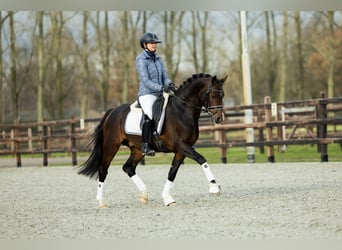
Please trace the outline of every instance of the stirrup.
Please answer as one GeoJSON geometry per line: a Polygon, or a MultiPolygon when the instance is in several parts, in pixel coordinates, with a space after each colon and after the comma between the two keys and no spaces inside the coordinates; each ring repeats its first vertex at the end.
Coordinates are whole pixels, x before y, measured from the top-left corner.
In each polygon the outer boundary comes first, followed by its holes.
{"type": "Polygon", "coordinates": [[[155,151],[148,146],[148,143],[143,143],[142,152],[143,155],[149,156],[153,156],[155,155],[155,151]]]}

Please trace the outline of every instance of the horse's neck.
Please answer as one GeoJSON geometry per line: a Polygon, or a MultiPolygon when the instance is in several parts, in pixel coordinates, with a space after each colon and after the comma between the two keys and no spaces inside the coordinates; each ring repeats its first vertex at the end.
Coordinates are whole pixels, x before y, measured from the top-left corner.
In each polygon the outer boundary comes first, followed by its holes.
{"type": "Polygon", "coordinates": [[[192,83],[191,85],[187,86],[187,88],[183,90],[183,92],[178,95],[179,99],[183,101],[182,102],[181,105],[186,106],[189,111],[191,110],[191,115],[194,121],[198,121],[200,116],[202,105],[201,101],[201,97],[199,95],[200,92],[203,92],[203,88],[207,88],[206,84],[204,83],[192,83]]]}
{"type": "Polygon", "coordinates": [[[203,82],[192,82],[194,83],[189,83],[189,84],[179,95],[180,98],[187,101],[188,102],[195,106],[201,106],[201,98],[199,95],[199,93],[203,93],[208,88],[207,83],[203,82]]]}

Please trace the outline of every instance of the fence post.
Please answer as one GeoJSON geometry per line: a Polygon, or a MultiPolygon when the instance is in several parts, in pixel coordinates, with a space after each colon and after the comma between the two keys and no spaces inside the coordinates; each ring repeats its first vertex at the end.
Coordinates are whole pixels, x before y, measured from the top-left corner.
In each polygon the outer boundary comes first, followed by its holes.
{"type": "Polygon", "coordinates": [[[17,163],[17,167],[21,167],[22,165],[21,161],[20,146],[20,134],[19,123],[19,119],[16,119],[15,122],[15,134],[14,132],[15,145],[16,157],[17,163]]]}
{"type": "MultiPolygon", "coordinates": [[[[267,95],[264,99],[265,107],[265,121],[266,123],[270,121],[271,121],[272,114],[271,109],[271,98],[268,96],[267,95]]],[[[268,162],[273,163],[275,162],[274,151],[274,147],[273,145],[269,145],[268,144],[267,149],[268,162]]],[[[268,142],[273,140],[272,127],[266,127],[266,141],[268,142]]]]}
{"type": "MultiPolygon", "coordinates": [[[[264,130],[263,128],[259,128],[258,131],[258,140],[261,141],[259,142],[264,141],[264,130]]],[[[260,109],[258,109],[258,115],[257,120],[258,122],[262,122],[262,110],[260,109]]],[[[260,153],[263,154],[264,154],[265,150],[264,151],[264,147],[262,144],[259,148],[260,153]]]]}
{"type": "Polygon", "coordinates": [[[31,153],[33,152],[32,136],[32,129],[30,128],[29,127],[27,132],[28,136],[28,148],[31,153]]]}
{"type": "MultiPolygon", "coordinates": [[[[318,103],[317,112],[318,118],[321,120],[325,120],[327,117],[327,103],[325,99],[326,98],[325,93],[326,92],[322,91],[320,93],[320,98],[318,103]]],[[[325,143],[318,143],[318,149],[321,155],[321,162],[328,162],[328,145],[325,143]]],[[[318,139],[323,139],[327,138],[327,124],[325,121],[317,125],[317,129],[318,139]]]]}
{"type": "Polygon", "coordinates": [[[11,140],[10,145],[10,149],[13,154],[15,151],[15,136],[14,131],[15,130],[11,129],[10,134],[10,138],[11,140]]]}
{"type": "MultiPolygon", "coordinates": [[[[3,129],[2,134],[2,138],[5,142],[6,138],[6,133],[3,129]]],[[[7,143],[4,142],[3,149],[7,149],[7,143]]]]}
{"type": "MultiPolygon", "coordinates": [[[[227,149],[226,147],[222,147],[220,148],[221,150],[221,163],[227,164],[225,163],[227,163],[227,159],[226,155],[227,153],[227,149]]],[[[219,133],[219,142],[222,143],[226,143],[226,134],[224,130],[220,130],[218,131],[219,133]]]]}
{"type": "Polygon", "coordinates": [[[71,120],[71,132],[70,136],[71,140],[71,147],[72,161],[72,165],[75,166],[77,165],[77,154],[76,141],[75,134],[76,136],[75,122],[76,124],[74,117],[72,117],[71,120]]]}
{"type": "Polygon", "coordinates": [[[46,123],[45,124],[46,120],[44,117],[43,122],[43,135],[42,139],[43,143],[42,142],[43,150],[43,166],[48,166],[48,152],[47,154],[48,148],[48,127],[46,123]]]}
{"type": "MultiPolygon", "coordinates": [[[[275,117],[276,121],[281,121],[282,119],[281,120],[281,115],[279,111],[278,113],[279,108],[278,106],[280,105],[276,104],[276,112],[275,117]]],[[[281,126],[278,126],[276,127],[277,131],[277,138],[282,138],[282,136],[283,130],[281,126]]],[[[280,154],[282,151],[283,146],[281,145],[277,145],[278,151],[280,154]]]]}

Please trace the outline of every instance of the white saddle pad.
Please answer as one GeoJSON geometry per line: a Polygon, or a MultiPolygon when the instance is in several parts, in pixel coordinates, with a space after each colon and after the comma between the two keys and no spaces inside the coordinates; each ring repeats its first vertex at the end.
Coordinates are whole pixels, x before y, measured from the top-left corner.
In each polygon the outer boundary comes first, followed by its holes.
{"type": "MultiPolygon", "coordinates": [[[[137,108],[137,101],[130,105],[130,111],[126,117],[124,129],[126,134],[141,135],[142,135],[142,131],[140,127],[140,123],[142,116],[142,110],[141,108],[137,108]]],[[[158,134],[161,134],[163,125],[165,118],[165,109],[168,101],[169,95],[168,93],[163,93],[164,98],[165,100],[163,106],[161,117],[158,124],[157,129],[158,134]]]]}

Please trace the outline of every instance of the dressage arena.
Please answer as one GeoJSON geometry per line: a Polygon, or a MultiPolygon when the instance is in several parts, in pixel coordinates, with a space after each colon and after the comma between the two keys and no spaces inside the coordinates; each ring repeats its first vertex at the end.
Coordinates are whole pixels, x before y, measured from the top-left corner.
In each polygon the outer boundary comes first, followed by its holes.
{"type": "Polygon", "coordinates": [[[59,167],[41,167],[37,161],[36,165],[23,162],[23,167],[19,168],[13,167],[13,158],[10,164],[4,158],[0,162],[0,239],[195,239],[299,239],[313,238],[318,239],[342,239],[342,163],[301,163],[249,164],[219,164],[211,165],[212,170],[222,188],[222,193],[218,196],[209,195],[206,179],[199,165],[184,164],[179,171],[172,194],[177,202],[176,206],[164,207],[160,194],[164,185],[169,167],[152,165],[138,166],[137,172],[147,185],[150,199],[148,204],[141,204],[138,199],[139,194],[131,180],[123,173],[120,166],[111,166],[106,182],[105,197],[108,208],[100,209],[95,199],[97,182],[77,174],[77,169],[69,166],[59,167]]]}

